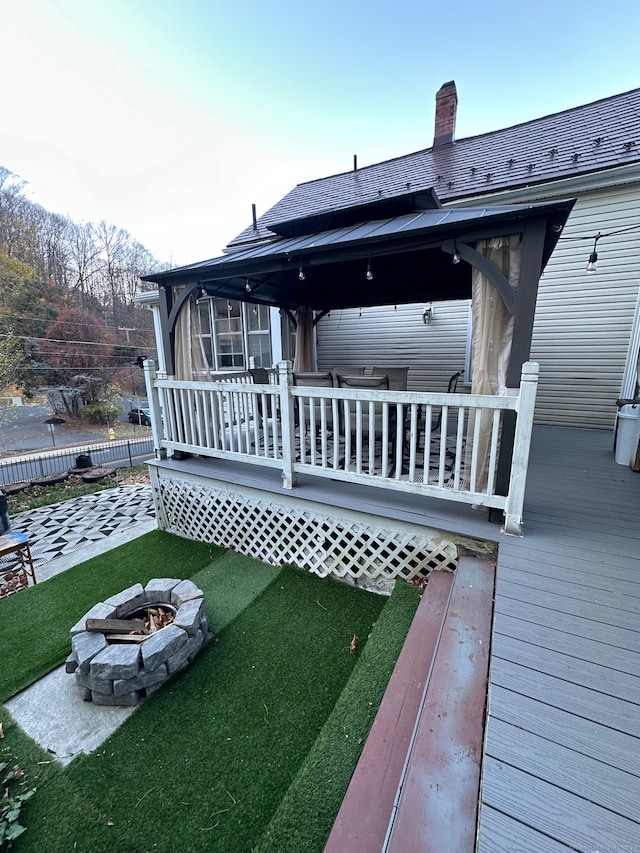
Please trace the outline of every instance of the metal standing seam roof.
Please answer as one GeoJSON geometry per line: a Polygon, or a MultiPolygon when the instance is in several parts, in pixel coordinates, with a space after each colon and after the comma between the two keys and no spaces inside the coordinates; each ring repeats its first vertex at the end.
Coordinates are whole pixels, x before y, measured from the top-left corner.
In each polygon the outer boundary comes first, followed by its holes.
{"type": "MultiPolygon", "coordinates": [[[[522,205],[497,205],[488,207],[426,210],[380,220],[370,221],[297,237],[277,238],[267,243],[259,243],[245,249],[198,263],[143,277],[147,281],[168,285],[196,279],[211,280],[245,275],[248,271],[276,263],[296,263],[312,253],[316,257],[324,251],[329,252],[352,246],[375,245],[377,249],[370,254],[384,254],[384,244],[397,238],[423,235],[427,240],[429,235],[436,237],[446,231],[466,229],[504,220],[512,224],[514,220],[558,209],[568,203],[549,203],[522,205]]],[[[559,216],[562,225],[568,213],[559,216]]]]}
{"type": "Polygon", "coordinates": [[[325,210],[338,209],[433,187],[443,202],[542,183],[640,162],[640,88],[631,91],[514,126],[406,155],[380,163],[298,185],[258,220],[258,231],[248,228],[228,244],[234,250],[249,242],[272,237],[269,226],[278,222],[316,214],[325,210]]]}

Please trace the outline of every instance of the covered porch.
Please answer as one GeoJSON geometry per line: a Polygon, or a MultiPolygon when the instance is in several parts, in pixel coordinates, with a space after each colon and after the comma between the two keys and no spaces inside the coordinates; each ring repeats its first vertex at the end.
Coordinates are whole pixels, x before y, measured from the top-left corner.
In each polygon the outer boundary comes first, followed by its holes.
{"type": "MultiPolygon", "coordinates": [[[[191,454],[279,470],[285,489],[294,489],[302,474],[485,508],[510,534],[522,532],[522,509],[538,368],[528,361],[538,281],[572,207],[572,202],[450,211],[442,209],[434,191],[407,194],[272,225],[273,238],[231,255],[145,278],[159,286],[156,324],[159,340],[159,367],[146,363],[157,456],[191,454]],[[430,394],[403,387],[354,381],[305,382],[304,376],[314,376],[313,327],[328,311],[348,307],[436,302],[443,299],[471,299],[473,311],[473,347],[470,391],[430,394]],[[257,306],[279,307],[296,325],[296,350],[293,365],[282,364],[268,371],[213,374],[205,359],[198,327],[198,302],[211,298],[239,300],[257,306]]],[[[348,367],[338,368],[351,380],[348,367]]]]}

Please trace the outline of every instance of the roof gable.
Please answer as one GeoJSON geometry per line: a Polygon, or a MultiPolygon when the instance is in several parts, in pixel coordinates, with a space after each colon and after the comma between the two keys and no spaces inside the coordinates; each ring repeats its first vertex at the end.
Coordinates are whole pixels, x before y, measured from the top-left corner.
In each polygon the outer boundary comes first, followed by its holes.
{"type": "Polygon", "coordinates": [[[363,205],[433,188],[443,202],[489,194],[501,190],[540,184],[617,167],[640,161],[640,88],[628,92],[500,130],[427,149],[363,168],[300,184],[259,219],[257,231],[249,227],[229,244],[230,248],[273,236],[270,228],[275,224],[359,205],[363,205]]]}

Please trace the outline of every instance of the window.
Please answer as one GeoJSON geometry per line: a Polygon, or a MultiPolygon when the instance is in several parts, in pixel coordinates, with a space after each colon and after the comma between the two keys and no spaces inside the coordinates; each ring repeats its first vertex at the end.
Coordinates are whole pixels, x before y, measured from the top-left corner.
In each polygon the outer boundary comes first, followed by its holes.
{"type": "Polygon", "coordinates": [[[251,362],[257,367],[270,367],[272,362],[271,349],[271,338],[268,307],[247,304],[218,297],[199,300],[198,307],[200,315],[203,348],[211,370],[242,370],[247,368],[251,362]]]}

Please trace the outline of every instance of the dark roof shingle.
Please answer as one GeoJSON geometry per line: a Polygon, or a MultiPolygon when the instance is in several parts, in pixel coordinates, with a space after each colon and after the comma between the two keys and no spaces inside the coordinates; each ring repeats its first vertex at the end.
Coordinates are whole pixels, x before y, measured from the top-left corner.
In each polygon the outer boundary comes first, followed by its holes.
{"type": "Polygon", "coordinates": [[[631,91],[514,126],[413,153],[359,169],[299,184],[259,219],[257,232],[249,227],[228,244],[234,248],[255,240],[272,236],[268,225],[333,209],[338,209],[433,187],[443,202],[553,181],[577,175],[582,175],[640,161],[640,88],[631,91]]]}

